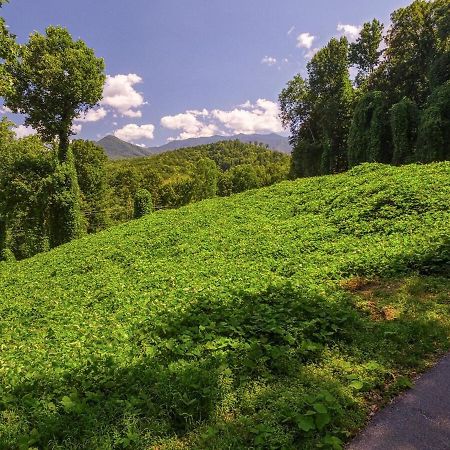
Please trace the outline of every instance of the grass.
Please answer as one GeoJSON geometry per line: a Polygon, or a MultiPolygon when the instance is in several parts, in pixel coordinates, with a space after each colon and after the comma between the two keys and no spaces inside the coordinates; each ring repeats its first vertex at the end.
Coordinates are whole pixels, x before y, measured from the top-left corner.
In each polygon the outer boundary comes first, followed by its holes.
{"type": "Polygon", "coordinates": [[[0,264],[0,448],[5,449],[270,449],[340,448],[362,426],[377,407],[411,384],[410,380],[450,347],[450,284],[448,273],[450,258],[450,163],[422,166],[414,165],[399,168],[377,165],[362,165],[345,174],[288,182],[223,199],[212,199],[174,211],[157,212],[144,218],[71,243],[25,261],[0,264]]]}

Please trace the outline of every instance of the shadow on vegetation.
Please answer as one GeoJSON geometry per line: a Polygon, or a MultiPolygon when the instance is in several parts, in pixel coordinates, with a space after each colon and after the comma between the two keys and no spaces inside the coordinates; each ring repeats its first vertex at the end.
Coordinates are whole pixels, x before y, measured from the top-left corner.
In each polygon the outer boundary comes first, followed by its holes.
{"type": "Polygon", "coordinates": [[[320,366],[327,363],[323,355],[330,348],[366,362],[371,361],[388,368],[416,366],[424,356],[436,350],[436,344],[448,342],[448,330],[436,320],[429,320],[416,313],[413,296],[409,298],[411,312],[394,321],[374,321],[367,312],[357,312],[353,297],[345,293],[319,294],[316,288],[299,288],[286,284],[255,294],[244,292],[236,293],[227,301],[220,302],[206,296],[197,298],[180,313],[167,312],[156,321],[147,321],[134,328],[130,338],[134,353],[125,367],[111,358],[87,361],[87,365],[54,380],[41,379],[19,385],[3,403],[2,409],[18,411],[29,426],[19,439],[17,434],[0,440],[4,448],[17,446],[17,439],[26,448],[33,446],[56,448],[140,448],[145,445],[155,445],[167,438],[181,438],[204,424],[208,424],[207,439],[225,440],[243,448],[271,439],[290,448],[307,438],[338,431],[341,423],[353,415],[358,425],[363,419],[352,400],[336,379],[304,374],[303,370],[310,362],[320,366]],[[320,401],[332,415],[320,429],[314,426],[307,431],[298,423],[309,404],[320,401]],[[318,394],[311,400],[311,393],[318,394]]]}

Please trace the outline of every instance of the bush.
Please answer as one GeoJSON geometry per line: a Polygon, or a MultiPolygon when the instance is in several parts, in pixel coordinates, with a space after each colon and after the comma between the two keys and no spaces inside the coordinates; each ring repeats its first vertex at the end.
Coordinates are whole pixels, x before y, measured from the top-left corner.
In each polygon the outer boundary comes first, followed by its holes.
{"type": "Polygon", "coordinates": [[[153,208],[152,197],[149,191],[145,189],[140,189],[135,193],[134,204],[134,218],[136,219],[148,214],[152,212],[153,208]]]}

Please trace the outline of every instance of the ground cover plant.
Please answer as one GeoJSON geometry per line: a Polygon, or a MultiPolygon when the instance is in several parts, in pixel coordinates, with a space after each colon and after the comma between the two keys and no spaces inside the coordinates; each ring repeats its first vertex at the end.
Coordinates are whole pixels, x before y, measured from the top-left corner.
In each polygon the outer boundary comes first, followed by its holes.
{"type": "Polygon", "coordinates": [[[211,199],[175,210],[162,211],[81,239],[20,262],[0,262],[0,449],[177,449],[298,449],[319,448],[338,449],[362,426],[376,407],[411,384],[411,378],[450,346],[450,284],[448,274],[450,259],[450,163],[393,167],[376,164],[361,165],[344,174],[287,182],[225,198],[211,199]]]}

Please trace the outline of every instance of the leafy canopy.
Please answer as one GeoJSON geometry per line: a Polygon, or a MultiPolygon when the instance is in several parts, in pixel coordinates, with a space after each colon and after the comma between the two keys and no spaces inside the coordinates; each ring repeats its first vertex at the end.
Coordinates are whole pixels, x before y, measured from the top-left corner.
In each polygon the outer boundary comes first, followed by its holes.
{"type": "Polygon", "coordinates": [[[5,104],[15,112],[25,114],[26,118],[25,123],[35,128],[44,140],[50,142],[59,137],[60,145],[60,159],[64,161],[68,149],[69,137],[72,133],[71,129],[74,118],[84,113],[101,99],[105,79],[103,59],[97,58],[92,50],[81,40],[74,41],[68,31],[61,27],[49,26],[43,36],[36,32],[31,35],[28,43],[20,47],[20,57],[13,60],[6,65],[8,71],[14,81],[13,90],[6,95],[5,104]]]}

